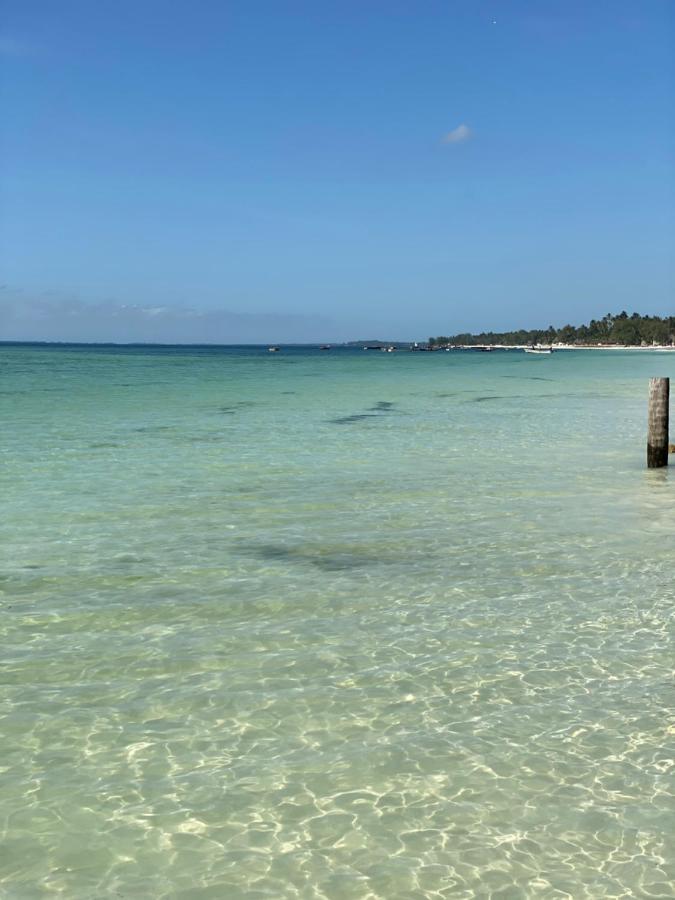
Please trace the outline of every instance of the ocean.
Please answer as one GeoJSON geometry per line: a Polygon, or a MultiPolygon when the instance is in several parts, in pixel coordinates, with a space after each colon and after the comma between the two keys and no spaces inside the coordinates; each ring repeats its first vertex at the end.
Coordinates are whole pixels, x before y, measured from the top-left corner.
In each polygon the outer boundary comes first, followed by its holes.
{"type": "Polygon", "coordinates": [[[675,604],[675,474],[646,468],[646,400],[650,375],[675,375],[675,353],[573,351],[538,357],[520,352],[383,353],[344,348],[144,347],[0,346],[0,402],[3,411],[0,600],[3,656],[0,701],[0,895],[12,898],[289,898],[343,900],[447,898],[671,898],[675,893],[673,611],[675,604]]]}

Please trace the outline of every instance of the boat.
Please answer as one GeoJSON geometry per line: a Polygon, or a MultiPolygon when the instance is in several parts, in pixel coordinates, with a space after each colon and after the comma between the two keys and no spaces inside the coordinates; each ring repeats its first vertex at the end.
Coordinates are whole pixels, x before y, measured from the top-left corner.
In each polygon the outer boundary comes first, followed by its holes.
{"type": "Polygon", "coordinates": [[[331,349],[331,345],[322,345],[318,348],[321,349],[319,350],[326,351],[331,349]]]}
{"type": "Polygon", "coordinates": [[[279,352],[280,348],[277,346],[269,346],[268,348],[268,352],[279,352]]]}
{"type": "Polygon", "coordinates": [[[525,347],[525,353],[542,354],[550,355],[553,351],[553,347],[537,346],[525,347]]]}

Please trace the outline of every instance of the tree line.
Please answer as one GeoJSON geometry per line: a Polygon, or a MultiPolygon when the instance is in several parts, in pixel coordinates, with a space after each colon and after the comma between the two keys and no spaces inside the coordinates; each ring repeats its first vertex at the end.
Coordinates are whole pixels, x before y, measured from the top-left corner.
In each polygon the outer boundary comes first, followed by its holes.
{"type": "Polygon", "coordinates": [[[675,317],[643,316],[637,313],[630,315],[623,311],[617,315],[608,314],[599,320],[592,319],[588,325],[575,326],[567,324],[560,328],[550,326],[546,329],[521,330],[499,333],[490,331],[477,334],[462,333],[449,336],[438,336],[429,338],[429,346],[499,344],[509,345],[562,343],[583,345],[592,344],[640,345],[667,344],[675,344],[675,317]]]}

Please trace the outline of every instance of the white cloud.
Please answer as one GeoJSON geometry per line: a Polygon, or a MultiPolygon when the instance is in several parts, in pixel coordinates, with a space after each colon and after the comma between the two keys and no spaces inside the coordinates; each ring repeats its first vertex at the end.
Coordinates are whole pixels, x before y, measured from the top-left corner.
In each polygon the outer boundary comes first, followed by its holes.
{"type": "Polygon", "coordinates": [[[453,144],[465,142],[473,136],[473,131],[465,124],[461,124],[446,134],[443,139],[443,143],[453,144]]]}

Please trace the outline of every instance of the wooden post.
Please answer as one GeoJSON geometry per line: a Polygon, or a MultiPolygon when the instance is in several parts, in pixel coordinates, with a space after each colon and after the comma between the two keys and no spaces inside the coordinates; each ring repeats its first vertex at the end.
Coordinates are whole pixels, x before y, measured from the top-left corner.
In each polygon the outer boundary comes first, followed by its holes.
{"type": "Polygon", "coordinates": [[[650,378],[649,389],[648,422],[647,460],[648,468],[656,468],[668,465],[668,436],[669,414],[669,377],[650,378]]]}

